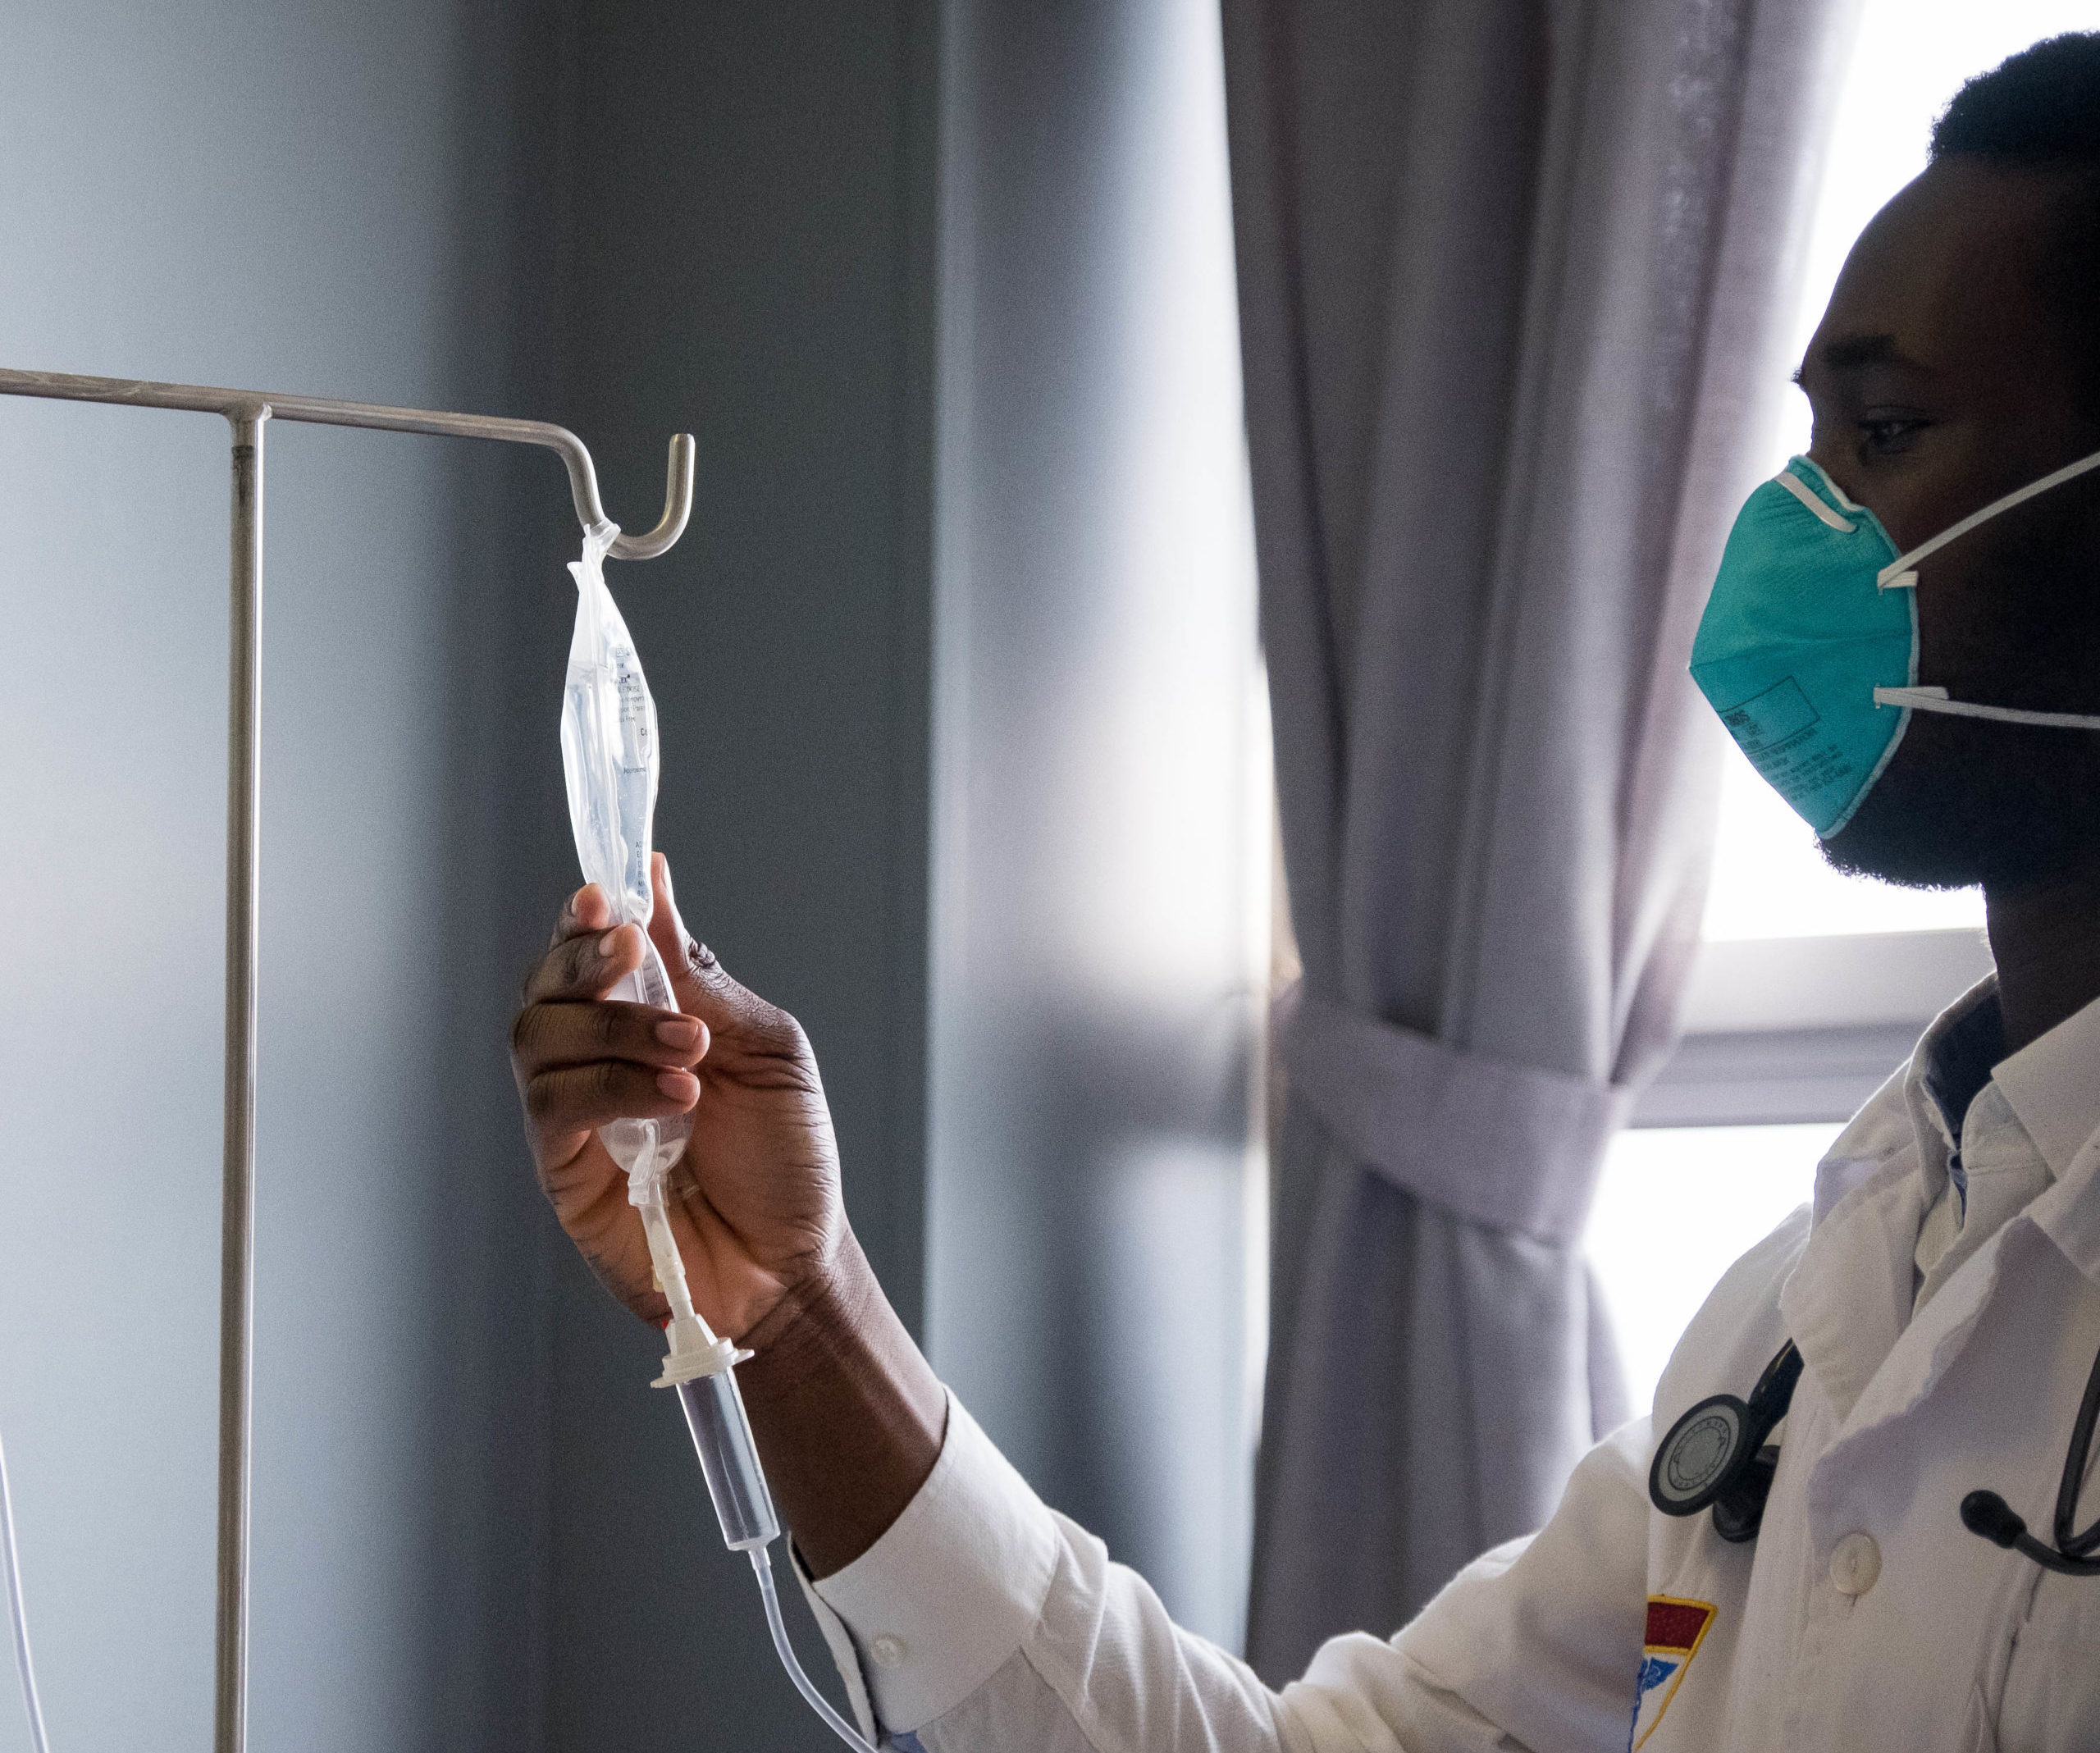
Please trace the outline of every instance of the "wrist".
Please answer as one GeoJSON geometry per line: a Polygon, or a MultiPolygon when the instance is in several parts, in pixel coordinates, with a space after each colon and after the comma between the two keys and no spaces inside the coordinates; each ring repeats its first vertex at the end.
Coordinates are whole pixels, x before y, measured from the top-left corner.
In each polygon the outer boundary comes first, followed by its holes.
{"type": "Polygon", "coordinates": [[[822,1261],[788,1285],[771,1305],[735,1341],[754,1355],[738,1369],[746,1400],[772,1400],[792,1395],[818,1376],[841,1367],[852,1368],[866,1344],[864,1335],[874,1322],[883,1293],[856,1239],[848,1229],[822,1261]]]}
{"type": "Polygon", "coordinates": [[[778,1507],[812,1573],[820,1577],[842,1568],[867,1550],[901,1513],[931,1472],[945,1438],[946,1391],[888,1303],[851,1231],[825,1268],[792,1287],[740,1340],[755,1355],[737,1370],[745,1402],[778,1507]]]}

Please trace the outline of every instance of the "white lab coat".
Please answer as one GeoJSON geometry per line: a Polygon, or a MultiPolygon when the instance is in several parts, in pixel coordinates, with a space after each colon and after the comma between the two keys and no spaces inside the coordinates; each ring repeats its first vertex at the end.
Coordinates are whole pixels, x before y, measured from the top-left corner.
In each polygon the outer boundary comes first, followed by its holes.
{"type": "Polygon", "coordinates": [[[2046,1539],[2071,1426],[2100,1339],[2100,1008],[2096,1004],[1998,1067],[1997,1134],[1961,1140],[1970,1173],[2025,1151],[2043,1189],[1914,1308],[1920,1222],[1945,1189],[1947,1140],[1914,1065],[1871,1100],[1822,1162],[1815,1199],[1732,1267],[1682,1339],[1646,1417],[1605,1440],[1580,1465],[1547,1527],[1469,1565],[1413,1623],[1389,1639],[1353,1633],[1324,1646],[1303,1678],[1274,1693],[1235,1659],[1173,1626],[1156,1596],[1080,1528],[1043,1507],[957,1404],[936,1472],[896,1525],[854,1565],[815,1586],[812,1596],[862,1715],[923,1753],[1195,1753],[1618,1750],[2100,1749],[2100,1581],[2060,1577],[1967,1532],[1956,1508],[1970,1489],[1994,1488],[2046,1539]],[[1746,1392],[1789,1334],[1805,1355],[1760,1536],[1753,1546],[1723,1543],[1708,1517],[1665,1518],[1646,1500],[1652,1435],[1709,1394],[1746,1392]]]}

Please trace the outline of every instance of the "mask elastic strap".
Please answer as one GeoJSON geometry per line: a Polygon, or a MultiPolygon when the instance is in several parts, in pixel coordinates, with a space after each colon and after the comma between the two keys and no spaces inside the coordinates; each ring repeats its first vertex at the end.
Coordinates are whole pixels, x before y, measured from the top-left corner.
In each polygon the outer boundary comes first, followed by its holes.
{"type": "Polygon", "coordinates": [[[1874,705],[1906,708],[1956,716],[2040,727],[2100,731],[2100,717],[1987,705],[1951,700],[1943,687],[1876,687],[1873,691],[1874,705]]]}
{"type": "MultiPolygon", "coordinates": [[[[2100,466],[2100,452],[2096,452],[1997,500],[1962,519],[1880,570],[1876,581],[1880,589],[1912,587],[1917,583],[1915,568],[1919,563],[1997,514],[2100,466]]],[[[1967,709],[1970,715],[1996,715],[1998,709],[1967,709]]],[[[2035,722],[2057,722],[2056,718],[2046,714],[2035,722]]]]}

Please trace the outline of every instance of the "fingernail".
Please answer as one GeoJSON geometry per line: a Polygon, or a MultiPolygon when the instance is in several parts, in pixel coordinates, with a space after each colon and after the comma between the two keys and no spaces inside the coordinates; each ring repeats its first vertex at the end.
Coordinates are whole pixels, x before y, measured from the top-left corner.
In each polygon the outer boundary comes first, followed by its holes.
{"type": "Polygon", "coordinates": [[[616,928],[605,934],[600,940],[597,947],[598,953],[602,959],[612,960],[617,953],[620,928],[616,928]]]}
{"type": "Polygon", "coordinates": [[[655,1026],[655,1036],[664,1046],[688,1050],[697,1043],[701,1025],[697,1019],[678,1017],[661,1021],[655,1026]]]}
{"type": "Polygon", "coordinates": [[[690,1102],[696,1096],[698,1083],[689,1074],[681,1071],[667,1071],[660,1073],[656,1080],[659,1088],[665,1096],[679,1102],[690,1102]]]}

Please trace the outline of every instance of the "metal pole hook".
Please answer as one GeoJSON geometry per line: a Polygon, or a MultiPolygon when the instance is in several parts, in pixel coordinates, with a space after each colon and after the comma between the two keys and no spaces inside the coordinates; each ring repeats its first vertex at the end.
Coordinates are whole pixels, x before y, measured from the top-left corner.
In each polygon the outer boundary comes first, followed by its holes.
{"type": "MultiPolygon", "coordinates": [[[[608,550],[610,558],[637,560],[652,559],[665,552],[677,542],[686,528],[692,507],[696,466],[696,444],[692,434],[679,433],[669,440],[664,511],[655,527],[638,536],[621,533],[608,550]]],[[[596,505],[597,494],[590,457],[578,443],[583,485],[588,488],[591,505],[596,505]]],[[[582,493],[578,493],[578,511],[580,519],[587,514],[582,493]]],[[[573,491],[577,484],[577,468],[571,464],[573,491]]]]}

